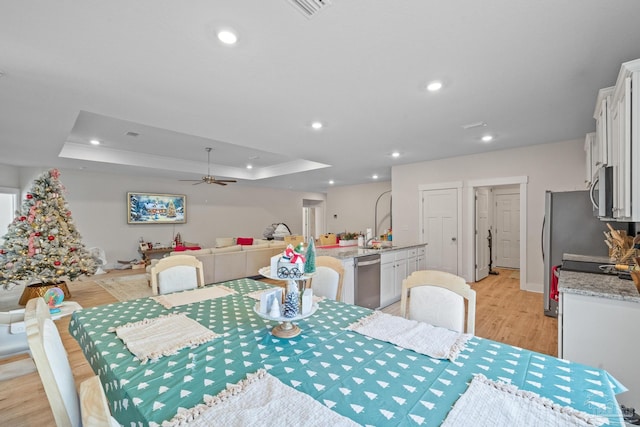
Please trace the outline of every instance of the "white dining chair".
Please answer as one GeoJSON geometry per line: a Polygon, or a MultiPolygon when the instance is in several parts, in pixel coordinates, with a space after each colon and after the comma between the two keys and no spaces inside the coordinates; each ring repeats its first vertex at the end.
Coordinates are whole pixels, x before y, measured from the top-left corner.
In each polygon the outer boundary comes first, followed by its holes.
{"type": "Polygon", "coordinates": [[[342,301],[342,293],[344,274],[344,268],[342,262],[336,258],[328,256],[318,256],[316,259],[316,271],[311,279],[311,287],[314,295],[321,296],[338,301],[342,301]]]}
{"type": "Polygon", "coordinates": [[[28,301],[25,310],[25,322],[28,342],[35,364],[53,413],[56,426],[61,427],[94,426],[98,427],[119,426],[116,420],[111,417],[107,401],[99,377],[95,376],[82,382],[80,386],[80,397],[77,393],[73,375],[66,351],[62,342],[59,332],[52,319],[48,307],[43,298],[38,297],[28,301]]]}
{"type": "Polygon", "coordinates": [[[432,270],[420,270],[415,272],[403,280],[401,298],[401,315],[407,318],[407,301],[409,306],[409,314],[408,318],[457,331],[475,334],[475,320],[476,292],[465,282],[464,278],[447,272],[432,270]],[[465,329],[465,300],[467,301],[466,306],[466,332],[465,329]]]}
{"type": "Polygon", "coordinates": [[[163,258],[151,268],[151,281],[152,291],[154,295],[170,293],[185,290],[193,289],[204,286],[204,275],[202,262],[192,255],[176,255],[163,258]]]}

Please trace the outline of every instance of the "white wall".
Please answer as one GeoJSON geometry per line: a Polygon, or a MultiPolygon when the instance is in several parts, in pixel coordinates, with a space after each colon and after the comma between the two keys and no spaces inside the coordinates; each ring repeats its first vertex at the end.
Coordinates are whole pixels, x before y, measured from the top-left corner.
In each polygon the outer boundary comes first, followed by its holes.
{"type": "MultiPolygon", "coordinates": [[[[195,186],[173,180],[97,173],[62,168],[60,180],[67,190],[65,197],[69,205],[75,223],[87,247],[98,246],[104,248],[110,265],[117,260],[129,260],[141,257],[137,250],[138,239],[142,237],[147,241],[168,244],[178,231],[185,241],[196,242],[206,247],[215,246],[215,237],[250,237],[261,238],[265,228],[272,223],[285,222],[294,234],[300,234],[302,230],[302,199],[324,200],[326,195],[319,193],[305,193],[237,185],[221,186],[204,184],[195,186]],[[187,224],[164,225],[127,224],[127,204],[126,195],[128,191],[179,194],[187,194],[187,224]]],[[[29,191],[32,180],[44,169],[20,168],[18,172],[23,192],[29,191]]],[[[0,175],[0,187],[5,185],[0,175]]]]}
{"type": "MultiPolygon", "coordinates": [[[[391,189],[391,182],[383,182],[359,185],[336,187],[330,188],[327,193],[326,226],[327,232],[337,233],[346,232],[365,232],[367,228],[374,229],[375,209],[376,200],[382,193],[391,189]]],[[[380,200],[378,207],[378,213],[379,233],[382,233],[385,228],[389,228],[389,194],[385,194],[380,200]]]]}
{"type": "Polygon", "coordinates": [[[20,170],[17,167],[8,165],[0,164],[0,187],[15,188],[20,188],[19,176],[18,171],[20,170]]]}
{"type": "MultiPolygon", "coordinates": [[[[527,277],[522,277],[522,289],[543,292],[543,264],[540,246],[542,222],[544,214],[544,190],[563,191],[584,190],[585,163],[584,140],[575,140],[508,150],[496,151],[480,154],[392,167],[394,241],[398,244],[410,244],[419,241],[419,185],[458,181],[462,181],[466,187],[468,181],[509,177],[528,176],[526,207],[527,221],[526,231],[527,245],[526,249],[527,277]]],[[[463,227],[462,236],[458,236],[459,244],[463,245],[461,265],[463,276],[470,281],[474,274],[467,268],[471,251],[466,248],[474,243],[465,238],[469,233],[467,225],[472,217],[472,206],[468,206],[467,198],[463,197],[461,217],[463,227]]],[[[462,192],[466,194],[467,187],[462,192]]]]}

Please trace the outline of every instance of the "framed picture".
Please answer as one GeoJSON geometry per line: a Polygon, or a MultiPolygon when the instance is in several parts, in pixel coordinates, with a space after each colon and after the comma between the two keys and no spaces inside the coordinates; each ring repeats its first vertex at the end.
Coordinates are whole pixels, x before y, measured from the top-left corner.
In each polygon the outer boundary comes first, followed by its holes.
{"type": "Polygon", "coordinates": [[[186,195],[128,192],[127,195],[127,223],[132,224],[169,224],[186,223],[186,195]]]}
{"type": "Polygon", "coordinates": [[[141,243],[139,244],[140,248],[140,251],[143,252],[149,250],[149,246],[148,243],[141,243]]]}

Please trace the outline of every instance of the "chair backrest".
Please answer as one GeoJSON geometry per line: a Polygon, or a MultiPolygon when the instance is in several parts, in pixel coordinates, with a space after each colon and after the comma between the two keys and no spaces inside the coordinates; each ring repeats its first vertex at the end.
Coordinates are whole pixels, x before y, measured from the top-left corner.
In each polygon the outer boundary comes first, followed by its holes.
{"type": "Polygon", "coordinates": [[[43,298],[33,298],[27,302],[25,310],[25,321],[28,343],[36,366],[52,410],[54,417],[57,426],[81,426],[81,418],[79,401],[75,386],[74,378],[68,361],[66,352],[58,331],[50,315],[49,309],[43,298]]]}
{"type": "Polygon", "coordinates": [[[316,271],[311,280],[311,286],[314,295],[323,296],[338,301],[342,301],[342,293],[344,274],[344,268],[342,262],[336,258],[328,256],[318,256],[316,259],[316,271]]]}
{"type": "Polygon", "coordinates": [[[465,333],[465,307],[464,300],[467,299],[466,318],[466,333],[475,334],[475,318],[476,292],[467,284],[463,278],[447,272],[431,270],[420,270],[413,273],[403,281],[401,297],[401,315],[407,318],[407,300],[409,300],[409,318],[465,333]],[[408,299],[409,290],[411,294],[408,299]]]}
{"type": "Polygon", "coordinates": [[[57,427],[79,427],[83,425],[82,420],[91,420],[84,423],[85,426],[94,426],[98,427],[119,425],[111,416],[106,398],[98,377],[82,381],[80,399],[77,393],[73,375],[66,351],[57,328],[52,319],[48,307],[43,298],[37,297],[28,301],[25,310],[25,323],[28,343],[36,366],[52,410],[57,427]]]}
{"type": "Polygon", "coordinates": [[[202,262],[192,255],[176,255],[163,258],[151,268],[151,281],[152,291],[154,295],[174,292],[182,290],[193,289],[204,286],[204,275],[202,262]]]}

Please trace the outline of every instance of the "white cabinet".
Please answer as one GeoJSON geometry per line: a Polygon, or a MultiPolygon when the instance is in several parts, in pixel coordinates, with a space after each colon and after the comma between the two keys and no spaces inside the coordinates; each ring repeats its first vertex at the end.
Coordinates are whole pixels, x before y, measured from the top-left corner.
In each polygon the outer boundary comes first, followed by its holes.
{"type": "Polygon", "coordinates": [[[592,165],[596,168],[592,170],[592,176],[600,167],[609,165],[612,156],[611,137],[611,123],[610,108],[611,100],[615,87],[602,88],[598,93],[594,115],[596,123],[595,139],[593,143],[592,154],[592,165]]]}
{"type": "Polygon", "coordinates": [[[416,268],[417,271],[421,270],[425,270],[427,265],[426,258],[426,247],[424,246],[419,246],[417,251],[416,268]]]}
{"type": "Polygon", "coordinates": [[[411,248],[407,249],[407,276],[411,275],[412,273],[418,269],[417,266],[417,259],[418,249],[416,246],[415,248],[411,248]]]}
{"type": "Polygon", "coordinates": [[[620,221],[640,222],[640,186],[634,183],[640,182],[640,59],[622,64],[611,100],[609,110],[611,131],[610,132],[611,157],[610,162],[613,167],[613,217],[620,221]]]}
{"type": "Polygon", "coordinates": [[[400,300],[402,282],[407,276],[407,250],[397,250],[381,254],[380,301],[381,307],[385,307],[400,300]]]}
{"type": "Polygon", "coordinates": [[[622,404],[638,408],[640,401],[640,371],[637,359],[637,327],[640,322],[640,302],[619,300],[563,292],[560,294],[558,324],[559,330],[559,346],[558,357],[604,369],[630,390],[615,397],[622,404]]]}
{"type": "Polygon", "coordinates": [[[381,254],[380,277],[380,303],[381,307],[385,307],[394,302],[394,292],[395,270],[395,257],[393,252],[390,252],[381,254]]]}
{"type": "Polygon", "coordinates": [[[425,270],[426,268],[426,247],[423,245],[407,249],[407,276],[411,275],[414,271],[425,270]]]}
{"type": "Polygon", "coordinates": [[[354,258],[347,258],[342,260],[344,270],[343,285],[342,297],[342,301],[349,304],[355,304],[355,279],[354,258]]]}

